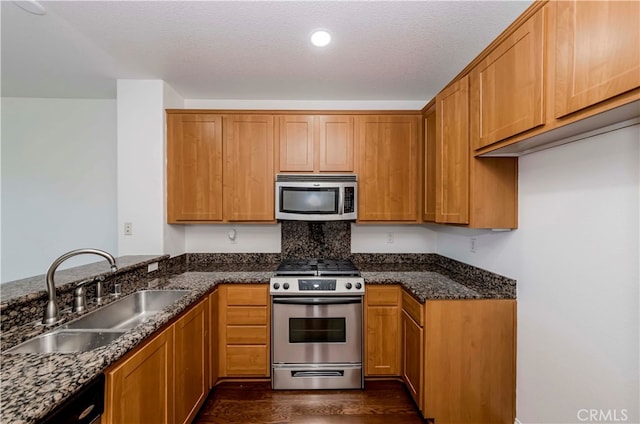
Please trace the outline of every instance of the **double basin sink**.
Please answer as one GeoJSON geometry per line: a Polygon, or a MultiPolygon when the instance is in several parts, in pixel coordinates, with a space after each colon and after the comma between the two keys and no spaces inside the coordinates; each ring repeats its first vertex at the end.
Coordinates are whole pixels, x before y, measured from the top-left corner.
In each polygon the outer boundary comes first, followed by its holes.
{"type": "Polygon", "coordinates": [[[189,290],[146,290],[133,293],[72,321],[54,330],[28,340],[6,351],[8,353],[68,353],[89,351],[107,345],[119,337],[128,330],[136,326],[181,298],[190,292],[189,290]]]}

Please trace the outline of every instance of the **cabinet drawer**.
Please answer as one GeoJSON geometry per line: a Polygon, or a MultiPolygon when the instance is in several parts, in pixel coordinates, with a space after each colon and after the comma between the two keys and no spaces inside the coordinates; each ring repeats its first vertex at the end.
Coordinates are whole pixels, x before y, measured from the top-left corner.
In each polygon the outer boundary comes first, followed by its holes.
{"type": "Polygon", "coordinates": [[[239,375],[253,375],[268,376],[268,346],[226,346],[226,371],[228,376],[239,375]]]}
{"type": "Polygon", "coordinates": [[[226,323],[229,325],[267,325],[267,306],[259,307],[240,307],[234,306],[227,309],[227,319],[226,323]]]}
{"type": "Polygon", "coordinates": [[[424,305],[421,304],[405,291],[402,291],[402,306],[404,311],[410,316],[422,327],[424,324],[424,305]]]}
{"type": "Polygon", "coordinates": [[[366,301],[367,305],[386,306],[397,306],[400,302],[400,287],[396,285],[391,285],[387,286],[366,286],[366,301]]]}
{"type": "Polygon", "coordinates": [[[226,289],[227,293],[226,300],[227,300],[226,304],[230,306],[246,306],[253,305],[266,306],[268,298],[268,285],[262,285],[258,286],[254,285],[249,285],[245,286],[227,286],[226,289]]]}
{"type": "Polygon", "coordinates": [[[267,326],[240,326],[228,325],[226,331],[226,341],[228,345],[246,345],[267,344],[267,326]]]}

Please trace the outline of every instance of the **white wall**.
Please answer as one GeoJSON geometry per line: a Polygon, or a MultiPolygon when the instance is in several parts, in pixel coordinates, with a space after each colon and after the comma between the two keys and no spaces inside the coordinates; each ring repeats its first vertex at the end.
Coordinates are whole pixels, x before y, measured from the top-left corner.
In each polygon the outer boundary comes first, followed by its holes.
{"type": "Polygon", "coordinates": [[[423,226],[413,225],[381,225],[359,224],[352,224],[351,229],[351,249],[352,253],[432,253],[436,251],[436,233],[430,229],[423,226]]]}
{"type": "Polygon", "coordinates": [[[117,80],[117,121],[118,217],[117,230],[119,255],[146,254],[161,254],[164,250],[165,200],[164,183],[165,154],[164,143],[164,82],[160,80],[117,80]],[[124,235],[124,223],[132,223],[133,229],[132,235],[124,235]]]}
{"type": "Polygon", "coordinates": [[[258,225],[254,224],[231,224],[201,225],[185,225],[186,247],[186,252],[193,253],[281,253],[281,225],[273,224],[258,225]],[[228,237],[231,230],[235,230],[235,243],[228,237]]]}
{"type": "MultiPolygon", "coordinates": [[[[185,227],[178,225],[174,225],[166,224],[167,220],[166,203],[167,199],[166,180],[166,139],[167,135],[166,130],[166,115],[163,110],[164,151],[163,172],[163,229],[164,237],[163,241],[164,247],[164,253],[174,256],[179,255],[186,252],[185,235],[185,227]]],[[[184,107],[184,99],[171,87],[165,83],[163,85],[163,109],[180,109],[184,107]]]]}
{"type": "Polygon", "coordinates": [[[421,110],[428,101],[327,101],[319,100],[315,101],[311,100],[253,100],[209,99],[185,99],[184,107],[188,109],[238,109],[259,110],[263,109],[270,110],[367,110],[421,110]]]}
{"type": "Polygon", "coordinates": [[[586,415],[576,416],[582,408],[616,412],[619,421],[623,417],[622,410],[626,409],[627,422],[640,423],[639,404],[639,309],[640,281],[639,259],[640,125],[520,157],[519,191],[520,229],[509,233],[475,232],[438,228],[437,253],[518,279],[517,417],[521,423],[578,423],[586,415]],[[476,253],[470,253],[470,237],[476,238],[476,253]]]}
{"type": "MultiPolygon", "coordinates": [[[[43,274],[54,259],[65,252],[82,247],[95,247],[117,254],[116,222],[116,102],[111,99],[68,99],[2,98],[2,282],[43,274]]],[[[62,268],[100,260],[94,256],[81,256],[64,263],[62,268]]]]}

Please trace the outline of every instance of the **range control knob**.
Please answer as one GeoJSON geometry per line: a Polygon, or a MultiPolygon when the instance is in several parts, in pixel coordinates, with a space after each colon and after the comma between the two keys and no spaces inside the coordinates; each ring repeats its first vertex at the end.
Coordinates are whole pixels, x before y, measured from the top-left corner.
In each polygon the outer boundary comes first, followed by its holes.
{"type": "Polygon", "coordinates": [[[346,289],[350,289],[352,288],[352,284],[349,282],[348,281],[345,285],[346,289]]]}
{"type": "Polygon", "coordinates": [[[289,283],[285,283],[284,282],[283,287],[285,290],[289,289],[290,285],[289,287],[289,283]]]}
{"type": "Polygon", "coordinates": [[[362,288],[362,284],[358,282],[358,283],[355,284],[355,288],[357,289],[361,289],[362,288]]]}
{"type": "Polygon", "coordinates": [[[280,284],[278,283],[274,283],[273,286],[273,288],[277,290],[278,288],[279,290],[280,284]]]}

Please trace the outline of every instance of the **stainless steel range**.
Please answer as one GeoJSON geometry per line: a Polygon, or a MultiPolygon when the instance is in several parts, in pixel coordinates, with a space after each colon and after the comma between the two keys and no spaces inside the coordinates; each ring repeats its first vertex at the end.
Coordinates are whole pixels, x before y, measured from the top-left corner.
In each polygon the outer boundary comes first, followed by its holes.
{"type": "Polygon", "coordinates": [[[351,261],[311,259],[307,260],[284,260],[270,281],[270,289],[272,304],[272,330],[271,334],[272,382],[273,389],[330,389],[363,388],[362,360],[363,356],[363,309],[364,279],[351,261]]]}

